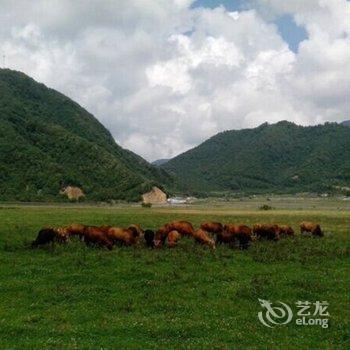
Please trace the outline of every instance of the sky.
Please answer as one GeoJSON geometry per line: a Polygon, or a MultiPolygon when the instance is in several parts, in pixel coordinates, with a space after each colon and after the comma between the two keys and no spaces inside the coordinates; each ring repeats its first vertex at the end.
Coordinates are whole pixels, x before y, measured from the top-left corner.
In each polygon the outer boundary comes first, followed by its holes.
{"type": "Polygon", "coordinates": [[[313,125],[330,121],[341,121],[350,118],[350,2],[346,0],[150,0],[15,0],[0,0],[0,54],[5,56],[0,65],[23,72],[70,97],[96,116],[111,132],[117,143],[151,161],[161,158],[170,158],[191,148],[217,133],[225,130],[255,127],[265,122],[274,123],[281,120],[288,120],[301,125],[313,125]]]}

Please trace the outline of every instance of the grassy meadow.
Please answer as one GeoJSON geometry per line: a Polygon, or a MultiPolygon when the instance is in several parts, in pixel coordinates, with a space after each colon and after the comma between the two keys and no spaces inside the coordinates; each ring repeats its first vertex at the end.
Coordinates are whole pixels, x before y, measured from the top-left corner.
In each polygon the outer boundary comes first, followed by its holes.
{"type": "Polygon", "coordinates": [[[175,207],[154,207],[150,209],[124,205],[114,207],[85,205],[39,206],[4,204],[0,206],[0,349],[179,349],[183,348],[196,349],[350,349],[349,291],[350,287],[350,202],[323,199],[311,200],[280,199],[269,201],[275,210],[259,212],[257,200],[175,207]],[[215,252],[184,238],[175,249],[150,250],[143,247],[130,248],[118,247],[111,252],[97,248],[88,248],[76,240],[67,245],[32,249],[28,246],[43,225],[65,225],[74,222],[96,225],[126,226],[132,223],[139,223],[145,228],[155,228],[172,219],[190,220],[196,227],[204,220],[217,220],[224,222],[252,224],[258,222],[271,222],[292,225],[296,230],[299,222],[306,219],[320,222],[327,235],[321,239],[297,236],[293,239],[284,239],[279,242],[255,242],[246,252],[220,245],[215,252]],[[261,309],[258,298],[284,302],[292,306],[297,300],[329,301],[330,326],[326,329],[316,326],[299,326],[293,323],[268,329],[258,321],[257,314],[261,309]]]}

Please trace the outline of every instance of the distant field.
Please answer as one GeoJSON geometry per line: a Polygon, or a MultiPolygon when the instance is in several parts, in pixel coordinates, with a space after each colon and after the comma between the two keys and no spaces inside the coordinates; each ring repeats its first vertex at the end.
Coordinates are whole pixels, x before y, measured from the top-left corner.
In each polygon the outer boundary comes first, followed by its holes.
{"type": "Polygon", "coordinates": [[[348,349],[350,342],[349,296],[350,284],[350,202],[332,199],[308,199],[274,198],[270,201],[262,198],[225,203],[205,202],[196,205],[177,207],[157,207],[145,209],[130,205],[115,207],[83,205],[41,206],[9,204],[0,205],[0,349],[52,348],[61,349],[87,348],[92,349],[146,349],[150,348],[171,349],[187,348],[194,349],[238,349],[242,348],[265,349],[326,349],[331,348],[348,349]],[[256,242],[246,252],[223,246],[218,248],[214,253],[204,247],[198,246],[188,239],[183,239],[176,249],[149,250],[143,247],[133,248],[117,248],[110,252],[96,248],[86,248],[81,242],[73,242],[68,245],[31,250],[28,246],[43,225],[64,225],[75,222],[97,225],[102,224],[124,226],[137,222],[146,228],[155,228],[172,219],[190,220],[196,227],[203,220],[252,224],[256,222],[270,222],[291,224],[296,230],[299,222],[306,219],[320,222],[327,235],[321,239],[298,237],[277,242],[256,242]],[[258,322],[257,314],[261,309],[258,298],[284,302],[291,305],[300,300],[329,301],[330,325],[327,330],[317,326],[298,326],[293,323],[269,329],[258,322]],[[260,205],[266,203],[277,209],[269,211],[256,210],[260,205]]]}

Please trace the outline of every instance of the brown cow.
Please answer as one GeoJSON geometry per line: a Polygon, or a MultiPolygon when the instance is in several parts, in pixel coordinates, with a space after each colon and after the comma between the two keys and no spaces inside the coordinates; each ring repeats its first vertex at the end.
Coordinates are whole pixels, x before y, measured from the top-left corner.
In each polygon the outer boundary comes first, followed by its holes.
{"type": "Polygon", "coordinates": [[[143,237],[144,233],[144,231],[140,225],[138,224],[133,224],[129,226],[128,229],[135,228],[137,230],[138,234],[139,237],[143,237]]]}
{"type": "Polygon", "coordinates": [[[226,230],[223,230],[223,231],[217,234],[216,239],[216,244],[230,244],[234,243],[235,239],[234,235],[230,232],[226,230]]]}
{"type": "Polygon", "coordinates": [[[188,236],[193,236],[194,230],[193,226],[190,222],[186,221],[174,221],[164,225],[167,227],[168,231],[169,232],[173,230],[174,230],[178,231],[181,235],[188,236]]]}
{"type": "Polygon", "coordinates": [[[239,225],[237,226],[228,224],[230,225],[224,225],[224,232],[225,232],[230,235],[227,236],[230,237],[231,235],[231,240],[235,241],[239,241],[238,242],[240,249],[246,249],[250,246],[249,245],[252,240],[252,232],[251,228],[245,225],[239,225]]]}
{"type": "Polygon", "coordinates": [[[101,229],[100,227],[90,226],[85,226],[83,233],[84,242],[88,245],[92,245],[92,244],[108,248],[106,249],[112,250],[113,248],[113,242],[106,234],[105,230],[101,229]]]}
{"type": "Polygon", "coordinates": [[[313,236],[316,236],[321,237],[325,235],[321,229],[320,225],[312,222],[303,222],[301,223],[300,224],[300,230],[301,234],[308,232],[312,233],[313,236]]]}
{"type": "Polygon", "coordinates": [[[253,227],[253,233],[256,234],[257,238],[260,239],[264,239],[278,241],[280,238],[280,229],[278,225],[272,224],[255,224],[253,227]]]}
{"type": "Polygon", "coordinates": [[[217,222],[213,222],[207,221],[209,222],[203,222],[200,227],[203,230],[210,233],[214,233],[217,234],[222,232],[223,230],[223,226],[221,223],[217,222]]]}
{"type": "Polygon", "coordinates": [[[208,233],[200,228],[193,233],[193,236],[196,242],[200,244],[209,246],[210,248],[215,249],[215,241],[209,237],[208,233]]]}
{"type": "Polygon", "coordinates": [[[70,236],[69,232],[66,227],[60,227],[55,229],[57,240],[60,243],[67,243],[69,240],[69,236],[70,236]]]}
{"type": "Polygon", "coordinates": [[[155,235],[154,238],[154,245],[157,249],[158,248],[164,245],[167,238],[168,234],[171,230],[167,227],[167,223],[166,225],[164,225],[157,230],[155,235]]]}
{"type": "Polygon", "coordinates": [[[84,231],[86,227],[85,225],[79,224],[72,224],[67,227],[66,226],[67,231],[70,236],[78,236],[82,241],[84,238],[84,231]]]}
{"type": "Polygon", "coordinates": [[[174,222],[167,223],[159,228],[156,233],[155,236],[155,246],[158,247],[164,245],[166,239],[169,233],[170,232],[174,230],[179,232],[182,235],[189,236],[193,236],[194,232],[194,228],[193,228],[192,224],[186,221],[172,221],[174,222]]]}
{"type": "Polygon", "coordinates": [[[120,243],[127,246],[135,245],[138,243],[139,239],[139,234],[138,230],[134,227],[130,227],[126,229],[115,227],[111,227],[107,232],[106,236],[113,242],[116,243],[120,243]]]}
{"type": "Polygon", "coordinates": [[[179,232],[175,230],[168,232],[167,240],[168,246],[169,248],[173,248],[177,246],[178,241],[180,240],[181,236],[179,232]]]}
{"type": "Polygon", "coordinates": [[[290,237],[294,236],[294,231],[291,226],[285,225],[281,225],[280,227],[279,225],[280,231],[280,235],[283,236],[290,236],[290,237]]]}
{"type": "Polygon", "coordinates": [[[112,228],[112,226],[107,225],[104,225],[97,227],[106,234],[107,234],[110,228],[112,228]]]}

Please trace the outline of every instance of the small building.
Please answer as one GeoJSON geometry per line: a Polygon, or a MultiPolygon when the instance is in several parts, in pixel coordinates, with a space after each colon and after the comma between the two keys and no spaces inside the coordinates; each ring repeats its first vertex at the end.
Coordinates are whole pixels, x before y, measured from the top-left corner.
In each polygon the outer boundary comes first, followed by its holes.
{"type": "Polygon", "coordinates": [[[187,203],[187,199],[182,197],[171,197],[173,198],[169,198],[168,201],[169,204],[185,204],[187,203]]]}
{"type": "Polygon", "coordinates": [[[167,202],[167,195],[162,190],[157,187],[153,187],[151,191],[142,195],[142,199],[143,203],[158,204],[166,204],[167,202]]]}
{"type": "Polygon", "coordinates": [[[180,204],[189,204],[193,203],[196,199],[197,198],[191,197],[172,197],[167,200],[168,203],[173,205],[180,204]]]}

